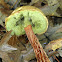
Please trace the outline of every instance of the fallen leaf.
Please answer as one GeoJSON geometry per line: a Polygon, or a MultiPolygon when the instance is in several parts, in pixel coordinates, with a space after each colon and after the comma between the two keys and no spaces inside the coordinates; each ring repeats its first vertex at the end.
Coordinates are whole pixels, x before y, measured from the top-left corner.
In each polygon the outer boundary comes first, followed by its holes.
{"type": "Polygon", "coordinates": [[[7,53],[5,52],[0,51],[0,56],[2,59],[2,61],[7,62],[13,62],[9,57],[7,53]]]}
{"type": "Polygon", "coordinates": [[[4,6],[4,8],[9,9],[11,7],[7,4],[6,4],[4,0],[0,0],[0,5],[4,6]]]}
{"type": "Polygon", "coordinates": [[[49,43],[47,43],[49,44],[45,46],[45,49],[51,49],[55,51],[57,49],[61,47],[62,47],[62,38],[60,39],[54,40],[49,43]]]}
{"type": "Polygon", "coordinates": [[[4,27],[3,21],[1,19],[0,21],[0,25],[4,27]]]}
{"type": "Polygon", "coordinates": [[[0,25],[0,32],[5,31],[6,31],[4,27],[0,25]]]}
{"type": "Polygon", "coordinates": [[[4,15],[5,15],[5,17],[9,16],[12,12],[12,10],[8,10],[4,8],[0,8],[1,13],[4,15]]]}
{"type": "Polygon", "coordinates": [[[62,32],[62,27],[58,29],[55,33],[62,32]]]}
{"type": "MultiPolygon", "coordinates": [[[[62,32],[57,31],[60,29],[61,29],[62,25],[61,23],[60,25],[58,24],[53,27],[49,26],[49,27],[46,33],[45,34],[50,40],[54,40],[62,38],[62,32]]],[[[60,21],[60,20],[59,19],[59,21],[60,21]]]]}
{"type": "Polygon", "coordinates": [[[22,39],[19,41],[17,36],[13,35],[9,40],[7,43],[12,46],[20,50],[21,51],[26,49],[26,46],[25,48],[24,44],[21,43],[22,39]]]}
{"type": "Polygon", "coordinates": [[[40,7],[40,8],[45,15],[48,16],[46,15],[53,16],[62,17],[59,13],[56,12],[56,10],[57,10],[59,6],[57,5],[51,6],[45,5],[44,7],[40,7]]]}
{"type": "Polygon", "coordinates": [[[62,47],[60,48],[59,48],[58,52],[61,57],[62,57],[62,47]]]}
{"type": "Polygon", "coordinates": [[[22,45],[21,42],[18,40],[17,36],[14,35],[14,36],[11,36],[11,31],[8,32],[3,36],[3,38],[1,39],[1,42],[0,42],[0,51],[2,51],[2,53],[3,55],[0,55],[1,58],[3,58],[3,60],[5,60],[6,62],[18,62],[19,59],[20,58],[20,55],[22,50],[26,50],[25,46],[22,45]],[[2,56],[4,56],[4,57],[7,56],[5,59],[2,56]],[[5,52],[3,53],[3,52],[5,52]],[[15,51],[14,50],[15,50],[15,51]],[[4,56],[5,55],[5,56],[4,56]]]}
{"type": "Polygon", "coordinates": [[[11,37],[11,31],[10,31],[6,33],[1,40],[0,45],[1,46],[3,44],[8,42],[8,41],[11,37]]]}
{"type": "Polygon", "coordinates": [[[10,50],[10,52],[14,50],[17,50],[17,48],[15,48],[8,44],[8,42],[11,37],[11,31],[10,31],[6,33],[1,40],[0,45],[0,49],[1,51],[5,51],[9,52],[10,50]]]}
{"type": "Polygon", "coordinates": [[[26,53],[22,52],[23,53],[25,54],[20,54],[20,58],[19,61],[23,62],[27,61],[25,62],[28,62],[36,57],[35,56],[33,49],[29,49],[31,50],[24,52],[26,53]],[[23,58],[22,59],[22,57],[23,57],[23,58]]]}
{"type": "Polygon", "coordinates": [[[38,2],[40,0],[31,0],[30,4],[28,5],[33,5],[33,4],[38,2]]]}

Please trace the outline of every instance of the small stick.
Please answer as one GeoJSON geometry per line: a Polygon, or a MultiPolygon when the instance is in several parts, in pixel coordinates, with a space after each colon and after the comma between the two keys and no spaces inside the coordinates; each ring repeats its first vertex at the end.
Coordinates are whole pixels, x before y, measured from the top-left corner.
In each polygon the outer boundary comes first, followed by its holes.
{"type": "Polygon", "coordinates": [[[57,62],[61,62],[56,58],[57,57],[53,55],[54,59],[56,59],[57,62]]]}
{"type": "Polygon", "coordinates": [[[16,0],[16,1],[13,5],[12,7],[11,5],[11,9],[14,7],[18,0],[16,0]]]}
{"type": "Polygon", "coordinates": [[[28,25],[28,26],[24,28],[27,36],[32,46],[35,53],[36,59],[37,57],[37,62],[50,62],[50,61],[47,55],[46,54],[46,53],[43,49],[43,48],[39,42],[38,38],[37,38],[32,29],[31,25],[28,25]]]}

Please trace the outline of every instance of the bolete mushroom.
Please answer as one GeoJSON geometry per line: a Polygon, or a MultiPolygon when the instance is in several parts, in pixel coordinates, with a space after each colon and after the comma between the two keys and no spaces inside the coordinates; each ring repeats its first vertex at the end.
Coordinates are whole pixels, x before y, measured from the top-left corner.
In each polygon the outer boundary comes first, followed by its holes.
{"type": "Polygon", "coordinates": [[[25,6],[21,7],[13,11],[11,15],[8,17],[7,17],[5,21],[6,29],[8,31],[12,30],[12,36],[14,34],[18,36],[21,35],[25,34],[25,32],[24,28],[28,26],[29,25],[31,25],[34,33],[37,34],[42,34],[46,31],[48,27],[48,23],[47,19],[43,13],[42,14],[41,10],[35,7],[31,6],[25,6]]]}
{"type": "Polygon", "coordinates": [[[13,36],[14,34],[18,36],[25,34],[25,31],[28,38],[34,50],[38,62],[50,62],[49,58],[47,56],[41,45],[40,44],[37,38],[35,35],[35,34],[42,34],[45,33],[48,27],[48,21],[47,18],[45,16],[41,11],[41,10],[35,7],[32,6],[23,6],[13,11],[12,14],[10,16],[6,18],[5,23],[6,26],[5,27],[6,27],[6,29],[8,31],[12,30],[12,33],[11,33],[13,36]],[[35,33],[35,34],[34,33],[35,33]]]}

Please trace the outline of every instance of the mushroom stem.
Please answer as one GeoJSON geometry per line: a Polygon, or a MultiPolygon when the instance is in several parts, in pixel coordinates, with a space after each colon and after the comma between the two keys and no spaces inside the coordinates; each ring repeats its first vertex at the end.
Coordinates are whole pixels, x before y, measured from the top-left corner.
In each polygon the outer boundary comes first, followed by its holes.
{"type": "Polygon", "coordinates": [[[24,28],[27,36],[32,46],[35,53],[36,59],[37,57],[37,62],[50,62],[50,61],[47,55],[46,54],[46,53],[43,49],[43,48],[39,42],[38,38],[37,38],[32,29],[32,27],[33,26],[29,25],[28,26],[24,28]]]}

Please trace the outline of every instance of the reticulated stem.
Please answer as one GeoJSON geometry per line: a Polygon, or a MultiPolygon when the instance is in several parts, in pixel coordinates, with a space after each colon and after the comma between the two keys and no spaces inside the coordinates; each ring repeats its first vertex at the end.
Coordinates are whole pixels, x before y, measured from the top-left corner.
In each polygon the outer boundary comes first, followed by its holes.
{"type": "Polygon", "coordinates": [[[43,49],[43,48],[39,42],[38,38],[37,38],[32,29],[31,25],[28,25],[28,26],[24,28],[27,36],[34,50],[37,60],[37,62],[50,62],[50,61],[47,55],[46,54],[46,53],[43,49]]]}

